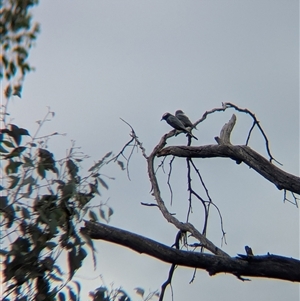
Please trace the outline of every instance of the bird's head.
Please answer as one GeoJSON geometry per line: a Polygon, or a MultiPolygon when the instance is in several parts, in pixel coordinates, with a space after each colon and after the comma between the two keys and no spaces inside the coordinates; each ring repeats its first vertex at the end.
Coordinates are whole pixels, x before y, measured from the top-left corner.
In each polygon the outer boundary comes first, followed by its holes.
{"type": "Polygon", "coordinates": [[[164,120],[166,120],[171,114],[167,112],[168,113],[164,113],[161,119],[161,121],[164,120]]]}
{"type": "Polygon", "coordinates": [[[183,114],[185,113],[181,110],[177,110],[175,113],[175,115],[179,114],[183,114]]]}

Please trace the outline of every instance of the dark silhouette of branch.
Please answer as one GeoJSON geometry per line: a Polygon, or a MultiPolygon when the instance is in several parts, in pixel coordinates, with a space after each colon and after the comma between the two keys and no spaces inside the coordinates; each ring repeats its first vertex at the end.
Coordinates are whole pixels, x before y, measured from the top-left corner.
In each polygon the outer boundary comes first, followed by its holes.
{"type": "Polygon", "coordinates": [[[173,135],[172,131],[167,134],[163,136],[158,144],[154,149],[147,159],[148,167],[148,173],[150,182],[152,186],[152,194],[156,201],[161,212],[166,220],[171,223],[180,230],[184,232],[189,232],[195,239],[199,240],[204,248],[208,250],[214,254],[224,256],[230,256],[215,245],[208,239],[203,235],[190,223],[182,223],[168,211],[162,198],[161,198],[159,186],[155,175],[154,166],[154,162],[157,155],[161,150],[165,146],[167,138],[173,135]]]}
{"type": "Polygon", "coordinates": [[[233,108],[234,109],[239,112],[241,112],[250,115],[253,120],[253,123],[250,130],[249,131],[248,136],[246,140],[246,145],[248,145],[250,138],[252,132],[255,126],[256,125],[263,136],[265,141],[267,153],[268,154],[270,158],[270,163],[273,160],[279,164],[283,165],[275,159],[272,155],[270,150],[269,141],[266,135],[254,113],[247,109],[243,109],[234,104],[233,104],[229,102],[224,102],[226,103],[222,103],[222,107],[216,108],[213,109],[205,112],[201,118],[194,123],[194,126],[196,126],[207,118],[207,116],[216,112],[223,112],[227,109],[233,108]]]}
{"type": "Polygon", "coordinates": [[[173,156],[189,158],[202,158],[223,157],[227,157],[233,159],[239,164],[243,162],[256,171],[275,185],[280,190],[284,189],[300,195],[300,178],[283,171],[274,165],[262,156],[253,150],[249,146],[243,145],[232,145],[230,142],[230,136],[236,121],[236,117],[234,113],[229,122],[224,125],[220,133],[220,137],[214,137],[218,144],[219,145],[193,146],[173,146],[164,148],[158,151],[157,155],[158,157],[171,155],[173,156]]]}
{"type": "MultiPolygon", "coordinates": [[[[159,299],[159,301],[161,301],[163,300],[165,291],[169,284],[171,286],[172,279],[176,266],[177,265],[173,263],[170,268],[169,273],[167,280],[163,283],[161,287],[161,291],[159,299]]],[[[177,248],[175,249],[179,249],[180,240],[183,232],[179,231],[176,236],[174,246],[177,248]]]]}
{"type": "Polygon", "coordinates": [[[243,280],[242,276],[270,278],[296,282],[300,282],[300,261],[295,259],[271,254],[254,256],[242,255],[235,257],[224,256],[180,250],[172,248],[158,242],[142,236],[123,230],[100,223],[89,221],[85,221],[85,227],[81,228],[81,232],[89,236],[93,239],[99,239],[118,244],[131,249],[139,253],[143,253],[165,262],[180,266],[188,267],[206,270],[212,276],[221,273],[228,273],[234,275],[239,279],[243,280]]]}
{"type": "Polygon", "coordinates": [[[180,157],[201,158],[226,157],[238,162],[243,162],[253,169],[276,186],[280,190],[284,189],[300,195],[300,178],[284,171],[277,167],[262,156],[247,146],[241,145],[207,145],[205,146],[175,146],[167,147],[159,151],[158,157],[170,155],[180,157]]]}

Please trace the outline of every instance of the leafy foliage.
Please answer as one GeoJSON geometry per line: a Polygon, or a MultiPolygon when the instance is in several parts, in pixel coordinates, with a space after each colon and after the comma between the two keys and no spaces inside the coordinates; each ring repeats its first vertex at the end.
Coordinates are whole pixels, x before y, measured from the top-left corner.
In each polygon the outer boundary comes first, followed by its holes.
{"type": "MultiPolygon", "coordinates": [[[[112,283],[111,287],[109,287],[105,285],[103,285],[97,288],[92,292],[89,294],[93,301],[130,301],[132,300],[128,294],[120,287],[115,289],[112,283]]],[[[136,293],[141,299],[139,300],[148,301],[159,298],[159,294],[158,291],[152,291],[145,295],[145,290],[142,288],[135,288],[136,293]]]]}
{"type": "MultiPolygon", "coordinates": [[[[92,220],[109,221],[114,212],[107,202],[97,201],[98,205],[92,205],[92,200],[97,196],[101,196],[101,189],[109,190],[109,185],[100,172],[109,162],[116,162],[123,171],[125,168],[123,162],[114,157],[112,152],[107,153],[88,170],[88,175],[83,178],[80,164],[87,157],[77,152],[74,143],[65,158],[59,160],[48,148],[47,141],[58,132],[38,139],[37,134],[43,125],[54,113],[49,110],[44,119],[37,122],[39,128],[32,137],[27,129],[7,122],[9,100],[14,96],[21,97],[22,87],[26,74],[34,69],[28,62],[29,53],[39,33],[39,24],[34,23],[30,10],[38,4],[39,0],[1,0],[0,28],[1,32],[0,80],[2,80],[3,94],[0,110],[0,158],[1,162],[0,185],[0,222],[1,232],[0,237],[2,245],[0,252],[3,268],[3,300],[41,300],[45,301],[60,300],[80,300],[81,285],[72,279],[77,270],[81,267],[88,253],[85,247],[89,247],[96,265],[95,251],[92,240],[84,234],[79,234],[78,227],[84,216],[88,216],[92,220]],[[66,258],[67,269],[57,261],[61,257],[66,258]]],[[[110,291],[103,286],[95,290],[92,300],[129,301],[129,295],[120,289],[110,291]]]]}
{"type": "Polygon", "coordinates": [[[54,113],[49,110],[44,119],[38,122],[38,128],[36,134],[31,136],[28,130],[17,125],[7,123],[6,118],[9,114],[8,107],[10,98],[15,95],[21,97],[21,92],[24,79],[27,72],[33,69],[28,62],[28,54],[36,38],[39,28],[39,24],[33,24],[30,9],[38,4],[38,0],[6,0],[1,3],[1,61],[3,66],[0,76],[4,83],[4,100],[1,105],[0,118],[1,123],[0,134],[1,185],[0,210],[0,221],[2,246],[0,255],[4,266],[3,274],[4,292],[3,297],[8,300],[79,300],[80,287],[79,283],[72,281],[72,277],[81,266],[87,254],[86,246],[90,248],[95,262],[94,247],[90,238],[79,235],[77,226],[85,215],[91,216],[95,219],[108,222],[113,210],[104,202],[92,207],[91,203],[96,195],[100,195],[100,187],[108,190],[108,185],[103,179],[99,171],[112,159],[113,153],[108,153],[91,168],[88,175],[84,177],[80,176],[81,169],[80,164],[86,157],[76,152],[73,144],[66,158],[58,160],[48,148],[47,143],[51,136],[58,135],[57,133],[41,138],[37,138],[37,133],[49,117],[54,117],[54,113]],[[59,257],[67,257],[68,272],[64,271],[57,261],[59,257]]]}
{"type": "Polygon", "coordinates": [[[28,61],[29,50],[33,45],[39,31],[39,24],[32,22],[32,15],[29,10],[33,7],[38,4],[39,0],[5,0],[1,2],[2,10],[0,17],[1,31],[1,36],[0,41],[2,46],[1,57],[1,62],[4,67],[0,74],[1,79],[5,78],[6,82],[4,89],[4,96],[8,99],[13,95],[21,97],[22,86],[26,73],[33,70],[28,61]]]}
{"type": "MultiPolygon", "coordinates": [[[[42,139],[34,138],[27,138],[28,142],[23,142],[23,136],[30,136],[27,131],[23,131],[16,125],[8,125],[8,127],[1,130],[1,153],[3,170],[1,174],[2,194],[0,201],[2,238],[7,246],[1,253],[4,258],[4,279],[7,295],[14,294],[19,301],[25,296],[31,299],[34,295],[37,299],[46,300],[54,300],[60,289],[64,287],[69,290],[69,298],[76,300],[74,293],[66,284],[81,266],[87,254],[85,245],[89,246],[94,253],[92,241],[85,242],[86,237],[80,236],[77,231],[77,225],[87,213],[93,219],[109,221],[113,211],[106,203],[91,207],[91,201],[96,195],[100,195],[98,179],[101,179],[100,169],[104,167],[112,157],[112,153],[107,154],[91,170],[88,176],[81,177],[79,163],[85,158],[76,154],[76,147],[72,146],[66,158],[56,160],[54,154],[47,149],[47,137],[42,139]],[[67,280],[56,261],[65,251],[69,269],[67,280]],[[99,208],[98,212],[94,211],[95,207],[99,208]],[[11,243],[8,246],[8,238],[11,243]]],[[[104,189],[109,188],[100,182],[104,189]]],[[[61,292],[59,298],[64,298],[61,292]]]]}

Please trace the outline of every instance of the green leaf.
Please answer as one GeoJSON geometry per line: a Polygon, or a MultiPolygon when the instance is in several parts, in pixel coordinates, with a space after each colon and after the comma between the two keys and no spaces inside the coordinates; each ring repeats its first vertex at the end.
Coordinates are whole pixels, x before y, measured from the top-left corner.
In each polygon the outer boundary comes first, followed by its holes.
{"type": "Polygon", "coordinates": [[[145,292],[143,288],[138,287],[133,289],[137,292],[135,293],[139,295],[142,297],[144,296],[144,292],[145,292]]]}
{"type": "Polygon", "coordinates": [[[93,195],[89,194],[79,193],[76,195],[76,200],[79,204],[79,207],[82,208],[93,198],[93,195]]]}
{"type": "Polygon", "coordinates": [[[78,257],[82,262],[87,255],[87,253],[85,249],[81,248],[79,250],[78,257]]]}
{"type": "Polygon", "coordinates": [[[29,210],[25,207],[22,207],[22,215],[24,219],[30,219],[30,214],[29,210]]]}
{"type": "Polygon", "coordinates": [[[38,163],[37,172],[39,176],[43,179],[45,178],[45,169],[43,165],[44,164],[38,163]]]}
{"type": "Polygon", "coordinates": [[[13,88],[13,95],[16,96],[20,97],[21,99],[22,86],[20,85],[15,85],[13,88]]]}
{"type": "Polygon", "coordinates": [[[102,219],[107,220],[105,215],[105,211],[104,210],[100,208],[99,211],[100,211],[100,215],[102,219]]]}
{"type": "Polygon", "coordinates": [[[14,124],[10,124],[10,126],[11,130],[8,133],[8,135],[12,137],[18,146],[19,144],[20,146],[21,140],[21,135],[20,130],[18,126],[14,124]]]}
{"type": "Polygon", "coordinates": [[[46,270],[51,271],[53,270],[53,266],[55,261],[51,256],[49,256],[45,257],[45,258],[41,260],[41,262],[44,268],[46,268],[46,270]]]}
{"type": "Polygon", "coordinates": [[[77,298],[74,292],[70,289],[69,292],[69,297],[71,301],[77,301],[77,298]]]}
{"type": "Polygon", "coordinates": [[[0,196],[0,210],[3,211],[4,211],[4,210],[7,206],[8,204],[8,200],[7,196],[0,196]]]}
{"type": "Polygon", "coordinates": [[[11,173],[18,173],[18,168],[22,165],[24,164],[22,162],[18,162],[12,161],[10,163],[10,167],[11,173]]]}
{"type": "Polygon", "coordinates": [[[48,249],[53,250],[57,245],[57,243],[53,242],[46,242],[46,246],[48,249]]]}
{"type": "Polygon", "coordinates": [[[54,217],[53,219],[53,214],[51,214],[48,222],[49,223],[49,227],[50,233],[54,235],[58,233],[57,226],[58,228],[58,223],[56,219],[54,217]]]}
{"type": "Polygon", "coordinates": [[[19,67],[21,67],[21,71],[24,76],[28,70],[29,72],[31,70],[31,66],[30,68],[29,64],[25,63],[26,64],[23,64],[19,67]]]}
{"type": "Polygon", "coordinates": [[[125,170],[124,163],[123,162],[118,160],[117,163],[120,167],[122,169],[120,170],[125,170]]]}
{"type": "Polygon", "coordinates": [[[107,291],[108,291],[106,287],[100,286],[102,287],[100,287],[95,290],[94,297],[93,301],[109,301],[108,297],[106,297],[107,293],[107,291]]]}
{"type": "MultiPolygon", "coordinates": [[[[28,184],[35,184],[35,179],[30,175],[29,177],[25,178],[23,182],[22,181],[22,186],[24,186],[28,184]]],[[[23,167],[25,165],[24,163],[23,167]]]]}
{"type": "Polygon", "coordinates": [[[11,181],[9,188],[8,186],[8,189],[12,189],[16,187],[20,180],[20,177],[15,176],[11,176],[9,177],[11,181]]]}
{"type": "Polygon", "coordinates": [[[108,190],[109,188],[105,181],[101,178],[99,177],[97,177],[98,180],[102,186],[108,190]]]}
{"type": "Polygon", "coordinates": [[[69,174],[74,178],[75,178],[77,174],[79,169],[78,169],[77,165],[73,162],[74,161],[70,159],[68,160],[67,160],[66,164],[69,174]]]}
{"type": "Polygon", "coordinates": [[[113,210],[111,207],[109,207],[108,214],[109,217],[113,215],[114,211],[113,210]]]}
{"type": "Polygon", "coordinates": [[[2,145],[0,145],[0,153],[9,153],[7,150],[2,147],[2,145]]]}
{"type": "Polygon", "coordinates": [[[7,255],[9,252],[5,250],[1,249],[0,250],[0,256],[7,256],[7,255]]]}
{"type": "Polygon", "coordinates": [[[23,146],[19,147],[18,147],[14,149],[11,153],[5,156],[6,159],[15,157],[19,157],[22,152],[27,148],[25,147],[21,147],[23,146]]]}
{"type": "Polygon", "coordinates": [[[22,135],[30,136],[30,135],[27,129],[21,128],[19,128],[19,134],[22,135]]]}
{"type": "Polygon", "coordinates": [[[53,272],[54,270],[56,274],[57,273],[62,276],[64,273],[62,271],[60,266],[54,265],[53,268],[53,272]]]}
{"type": "MultiPolygon", "coordinates": [[[[3,64],[5,67],[6,69],[8,65],[8,61],[5,55],[2,55],[2,60],[3,64]]],[[[8,42],[7,44],[4,44],[3,46],[4,50],[8,50],[7,49],[9,46],[8,42]]]]}
{"type": "Polygon", "coordinates": [[[29,183],[27,190],[23,195],[24,198],[29,198],[32,193],[33,190],[32,187],[34,185],[30,184],[29,183]]]}
{"type": "Polygon", "coordinates": [[[87,171],[90,172],[100,167],[102,163],[103,162],[101,162],[100,161],[96,163],[87,171]]]}
{"type": "Polygon", "coordinates": [[[8,174],[17,173],[18,171],[18,167],[24,163],[20,162],[16,162],[12,160],[9,160],[9,164],[5,167],[6,174],[8,174]]]}
{"type": "Polygon", "coordinates": [[[80,283],[78,281],[74,281],[72,282],[76,285],[77,289],[77,295],[79,296],[80,295],[81,287],[80,283]]]}
{"type": "Polygon", "coordinates": [[[7,147],[11,148],[15,147],[14,146],[10,141],[4,140],[1,142],[7,146],[7,147]]]}
{"type": "Polygon", "coordinates": [[[90,220],[94,221],[98,221],[98,218],[96,214],[94,213],[96,212],[90,211],[89,210],[89,214],[90,220]]]}
{"type": "Polygon", "coordinates": [[[8,220],[8,223],[6,224],[7,228],[10,228],[13,224],[15,221],[15,217],[16,213],[12,205],[8,205],[5,209],[5,215],[8,220]]]}
{"type": "Polygon", "coordinates": [[[58,300],[61,301],[65,301],[66,299],[65,294],[62,292],[61,291],[58,295],[58,300]]]}
{"type": "Polygon", "coordinates": [[[53,273],[49,273],[49,278],[53,280],[58,282],[62,282],[63,279],[59,277],[58,277],[54,274],[53,273]]]}
{"type": "Polygon", "coordinates": [[[39,162],[39,164],[42,164],[45,170],[50,170],[54,172],[54,173],[58,173],[58,171],[56,167],[55,166],[55,161],[53,158],[53,154],[47,150],[45,149],[41,149],[41,147],[38,151],[38,155],[40,159],[39,162]]]}
{"type": "Polygon", "coordinates": [[[87,235],[84,231],[81,231],[80,233],[83,237],[85,241],[90,248],[93,253],[95,250],[94,246],[93,241],[90,237],[91,236],[87,235]]]}
{"type": "Polygon", "coordinates": [[[37,211],[39,215],[39,220],[44,223],[48,225],[49,225],[49,220],[45,213],[44,213],[42,209],[37,209],[37,211]]]}
{"type": "Polygon", "coordinates": [[[105,158],[107,158],[111,156],[113,152],[111,151],[107,153],[104,157],[105,158]]]}
{"type": "Polygon", "coordinates": [[[101,195],[99,191],[98,190],[96,185],[90,183],[89,185],[90,189],[90,193],[92,194],[95,193],[99,195],[101,195]]]}
{"type": "Polygon", "coordinates": [[[12,245],[12,249],[19,252],[29,252],[30,246],[31,246],[30,241],[26,238],[19,237],[14,241],[12,245]]]}
{"type": "Polygon", "coordinates": [[[8,68],[10,72],[14,77],[15,74],[17,69],[14,63],[15,62],[10,61],[8,67],[8,68]]]}
{"type": "Polygon", "coordinates": [[[34,165],[32,159],[26,156],[23,157],[23,158],[25,162],[23,166],[26,167],[34,167],[34,165]]]}
{"type": "Polygon", "coordinates": [[[71,248],[73,249],[69,252],[68,253],[68,258],[69,274],[69,278],[70,280],[73,276],[75,272],[80,266],[78,262],[78,260],[76,256],[76,250],[75,248],[71,248]]]}

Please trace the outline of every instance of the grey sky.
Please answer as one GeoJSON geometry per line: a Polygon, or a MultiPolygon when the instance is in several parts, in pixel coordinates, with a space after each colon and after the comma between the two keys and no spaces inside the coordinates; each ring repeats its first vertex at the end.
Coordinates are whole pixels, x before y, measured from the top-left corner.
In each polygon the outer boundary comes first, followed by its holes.
{"type": "MultiPolygon", "coordinates": [[[[295,0],[186,1],[42,1],[34,13],[42,29],[30,59],[37,70],[26,79],[22,100],[14,100],[11,106],[12,114],[20,126],[35,129],[34,121],[43,118],[48,105],[56,114],[55,119],[44,127],[42,133],[56,132],[67,133],[67,137],[56,137],[50,143],[51,150],[62,157],[72,138],[91,157],[90,164],[110,150],[118,152],[129,139],[129,128],[119,120],[120,116],[132,125],[149,154],[162,135],[171,129],[160,119],[164,112],[183,109],[193,121],[201,117],[204,112],[229,101],[253,111],[269,137],[273,154],[282,164],[285,171],[299,175],[299,2],[295,0]]],[[[197,163],[214,200],[222,211],[228,243],[223,249],[233,256],[244,251],[244,245],[249,244],[257,254],[272,253],[299,258],[299,209],[282,201],[284,194],[247,167],[224,159],[197,160],[197,163]]],[[[134,155],[131,165],[131,182],[116,168],[108,168],[107,173],[116,178],[103,198],[110,197],[110,205],[116,210],[110,224],[150,237],[168,245],[174,242],[176,229],[167,223],[156,209],[141,207],[140,202],[152,202],[145,161],[139,153],[134,155]]],[[[175,300],[299,300],[299,285],[280,281],[256,279],[244,283],[228,275],[209,277],[204,271],[198,271],[194,283],[189,285],[193,270],[178,268],[175,274],[173,286],[175,300]]],[[[132,289],[137,286],[157,290],[167,277],[169,266],[150,258],[104,242],[96,242],[99,269],[94,273],[90,263],[78,271],[78,279],[88,292],[101,284],[99,280],[89,281],[102,273],[107,284],[113,281],[134,296],[132,289]]],[[[187,209],[185,162],[177,159],[173,181],[176,197],[171,211],[184,220],[187,209]]],[[[195,131],[201,145],[215,143],[214,138],[234,111],[212,116],[195,131]]],[[[233,134],[233,143],[244,144],[251,121],[247,116],[237,115],[237,124],[233,134]]],[[[216,212],[213,212],[209,228],[210,239],[218,245],[222,242],[220,227],[216,212]]],[[[266,156],[263,139],[257,132],[249,145],[266,156]]],[[[196,203],[192,221],[201,228],[203,213],[196,203]]],[[[181,135],[168,140],[168,144],[185,144],[185,137],[181,135]]],[[[161,176],[165,201],[169,205],[169,197],[165,178],[161,176]]],[[[170,290],[166,300],[171,300],[170,290]]]]}

